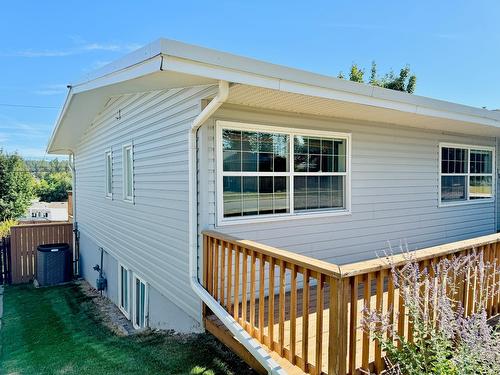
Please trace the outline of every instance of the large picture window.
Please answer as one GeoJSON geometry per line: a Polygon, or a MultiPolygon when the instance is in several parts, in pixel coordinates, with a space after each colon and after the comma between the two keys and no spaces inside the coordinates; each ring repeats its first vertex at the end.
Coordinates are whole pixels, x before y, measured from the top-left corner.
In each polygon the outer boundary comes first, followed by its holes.
{"type": "Polygon", "coordinates": [[[483,201],[494,197],[494,148],[479,146],[457,145],[440,144],[440,200],[441,204],[445,204],[475,201],[483,201]]]}
{"type": "Polygon", "coordinates": [[[347,187],[348,183],[348,147],[349,135],[326,132],[311,132],[217,121],[218,154],[219,212],[222,221],[234,221],[244,219],[257,219],[271,216],[290,216],[303,213],[323,213],[346,212],[348,207],[347,187]]]}

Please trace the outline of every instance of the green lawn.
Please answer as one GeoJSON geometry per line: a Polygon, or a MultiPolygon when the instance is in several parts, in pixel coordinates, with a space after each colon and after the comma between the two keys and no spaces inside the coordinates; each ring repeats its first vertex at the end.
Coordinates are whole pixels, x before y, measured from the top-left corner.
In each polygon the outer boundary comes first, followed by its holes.
{"type": "Polygon", "coordinates": [[[2,328],[0,332],[1,347],[0,360],[0,374],[94,374],[247,374],[252,373],[247,366],[211,336],[207,334],[185,336],[150,333],[125,337],[116,336],[107,327],[102,324],[91,298],[83,294],[78,285],[67,285],[57,287],[36,289],[28,286],[7,287],[4,294],[4,313],[2,328]]]}

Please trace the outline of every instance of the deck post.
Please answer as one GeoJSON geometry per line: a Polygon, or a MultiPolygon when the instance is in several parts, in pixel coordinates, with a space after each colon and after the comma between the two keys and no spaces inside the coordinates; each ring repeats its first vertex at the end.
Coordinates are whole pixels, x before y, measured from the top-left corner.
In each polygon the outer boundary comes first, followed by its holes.
{"type": "Polygon", "coordinates": [[[347,324],[348,320],[347,316],[349,299],[349,278],[343,279],[331,276],[329,279],[330,288],[329,309],[329,332],[328,373],[332,375],[345,375],[347,371],[346,361],[347,357],[347,336],[348,328],[347,324]]]}

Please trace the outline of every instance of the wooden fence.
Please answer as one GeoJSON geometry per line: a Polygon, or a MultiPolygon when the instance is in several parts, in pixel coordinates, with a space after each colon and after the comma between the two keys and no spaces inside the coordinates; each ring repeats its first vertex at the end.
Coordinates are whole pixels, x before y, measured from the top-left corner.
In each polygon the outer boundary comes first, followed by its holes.
{"type": "Polygon", "coordinates": [[[38,245],[54,243],[68,243],[72,252],[73,242],[73,227],[72,223],[63,222],[65,223],[58,223],[23,225],[15,226],[11,227],[11,272],[13,284],[26,283],[32,281],[36,273],[36,267],[37,247],[38,245]]]}
{"type": "Polygon", "coordinates": [[[10,237],[0,238],[0,285],[5,284],[11,284],[11,268],[10,245],[10,237]]]}
{"type": "MultiPolygon", "coordinates": [[[[369,333],[364,331],[361,326],[362,311],[365,307],[384,312],[392,312],[391,317],[398,334],[412,340],[412,326],[408,319],[402,297],[392,281],[390,263],[380,259],[340,266],[250,241],[238,239],[212,231],[205,231],[204,236],[204,283],[207,290],[234,318],[252,337],[305,372],[313,374],[354,374],[369,371],[380,373],[384,370],[383,352],[369,333]]],[[[474,251],[483,252],[486,260],[493,262],[500,259],[500,234],[481,237],[421,250],[413,253],[413,258],[422,268],[431,266],[443,259],[474,251]]],[[[477,273],[469,278],[456,298],[460,300],[469,314],[475,309],[474,291],[478,284],[477,273]]],[[[500,312],[500,295],[488,298],[487,311],[490,316],[500,312]]],[[[393,256],[391,264],[400,267],[408,261],[403,256],[393,256]]]]}

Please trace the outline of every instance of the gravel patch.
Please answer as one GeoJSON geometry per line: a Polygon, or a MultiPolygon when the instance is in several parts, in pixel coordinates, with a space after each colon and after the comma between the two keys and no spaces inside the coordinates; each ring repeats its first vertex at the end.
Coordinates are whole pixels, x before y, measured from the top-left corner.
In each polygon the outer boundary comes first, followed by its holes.
{"type": "Polygon", "coordinates": [[[130,320],[125,317],[121,311],[111,300],[106,297],[101,295],[99,291],[92,287],[87,281],[81,280],[76,282],[80,287],[81,291],[87,296],[91,298],[97,308],[102,315],[103,323],[106,326],[118,336],[126,336],[139,333],[142,331],[140,330],[135,330],[130,320]]]}

